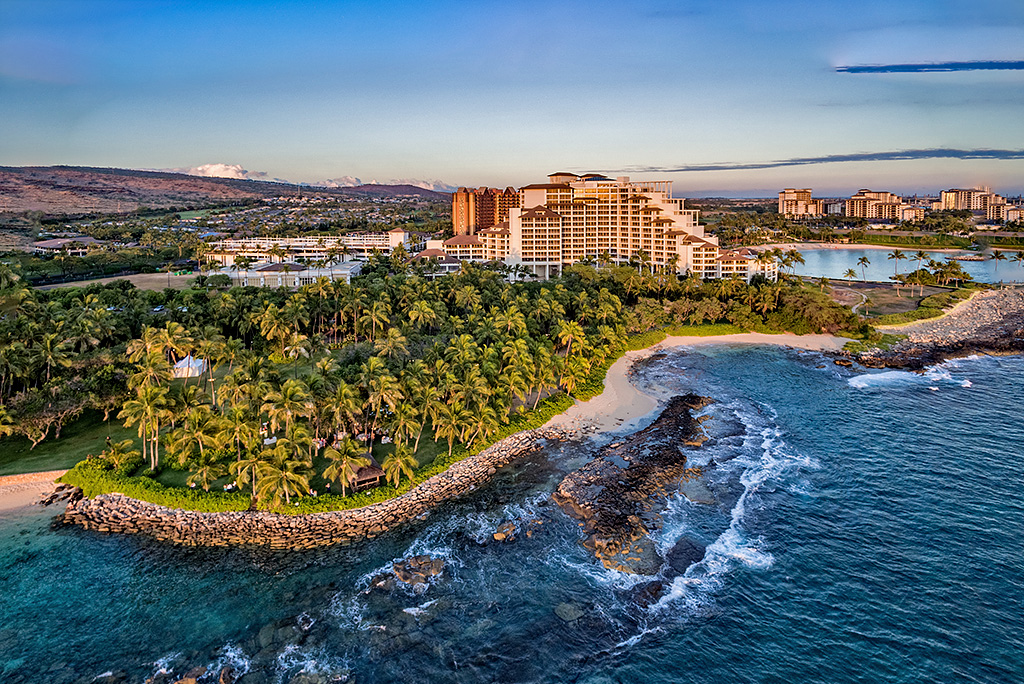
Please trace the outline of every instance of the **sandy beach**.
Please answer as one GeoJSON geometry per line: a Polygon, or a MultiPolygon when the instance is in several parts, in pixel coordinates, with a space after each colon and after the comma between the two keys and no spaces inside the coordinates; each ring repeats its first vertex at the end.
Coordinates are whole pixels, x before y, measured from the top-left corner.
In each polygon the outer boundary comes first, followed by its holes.
{"type": "Polygon", "coordinates": [[[545,427],[572,428],[586,428],[602,432],[636,428],[641,420],[657,407],[656,399],[638,390],[629,380],[629,370],[633,363],[665,349],[683,346],[702,346],[722,344],[773,345],[820,351],[839,351],[848,342],[847,338],[821,334],[800,336],[792,334],[771,335],[759,333],[738,334],[700,337],[694,336],[669,336],[664,341],[643,350],[628,352],[610,367],[604,382],[605,388],[602,394],[585,402],[578,402],[563,413],[553,417],[545,427]]]}
{"type": "Polygon", "coordinates": [[[5,476],[0,477],[0,514],[26,507],[36,502],[41,496],[53,490],[54,486],[54,480],[64,474],[67,470],[59,470],[34,473],[5,476]]]}

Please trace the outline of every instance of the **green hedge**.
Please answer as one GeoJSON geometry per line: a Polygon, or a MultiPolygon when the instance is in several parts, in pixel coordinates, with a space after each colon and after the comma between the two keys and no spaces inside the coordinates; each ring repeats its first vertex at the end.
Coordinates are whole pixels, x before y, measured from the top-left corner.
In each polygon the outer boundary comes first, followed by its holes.
{"type": "Polygon", "coordinates": [[[89,460],[81,462],[61,477],[59,481],[79,487],[88,498],[101,494],[120,493],[129,497],[168,507],[207,512],[237,511],[248,510],[251,500],[247,494],[239,492],[228,493],[217,491],[208,492],[198,489],[167,487],[147,477],[134,477],[116,473],[101,461],[89,460]]]}

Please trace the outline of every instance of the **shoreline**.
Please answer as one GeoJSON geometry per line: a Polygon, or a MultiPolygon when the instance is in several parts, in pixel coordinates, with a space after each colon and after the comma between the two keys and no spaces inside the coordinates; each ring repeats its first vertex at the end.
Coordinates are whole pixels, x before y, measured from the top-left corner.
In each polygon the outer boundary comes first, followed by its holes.
{"type": "Polygon", "coordinates": [[[55,485],[54,481],[68,471],[65,470],[58,470],[5,476],[0,476],[0,513],[8,513],[26,508],[34,504],[45,494],[53,490],[55,485]]]}
{"type": "Polygon", "coordinates": [[[260,546],[272,549],[304,549],[370,539],[406,525],[429,514],[438,505],[471,492],[492,479],[498,469],[534,450],[543,439],[574,438],[596,431],[619,431],[631,427],[656,409],[659,402],[636,388],[629,380],[628,371],[635,361],[672,347],[723,344],[772,345],[823,351],[839,351],[847,339],[828,335],[809,335],[746,333],[703,337],[673,336],[642,350],[627,352],[610,367],[605,377],[603,393],[585,402],[579,402],[538,428],[517,433],[464,460],[397,497],[361,508],[296,516],[265,512],[205,513],[161,506],[115,494],[102,495],[70,504],[60,520],[104,533],[141,534],[179,545],[210,546],[260,546]]]}
{"type": "Polygon", "coordinates": [[[600,432],[616,432],[635,429],[659,404],[654,397],[639,390],[628,378],[633,363],[665,350],[680,347],[738,344],[745,345],[766,345],[788,347],[815,351],[840,352],[850,339],[825,334],[801,335],[790,334],[739,333],[739,334],[707,336],[669,336],[664,340],[642,350],[628,351],[609,368],[604,379],[604,392],[584,402],[577,401],[571,408],[549,420],[544,427],[558,429],[579,429],[600,432]]]}

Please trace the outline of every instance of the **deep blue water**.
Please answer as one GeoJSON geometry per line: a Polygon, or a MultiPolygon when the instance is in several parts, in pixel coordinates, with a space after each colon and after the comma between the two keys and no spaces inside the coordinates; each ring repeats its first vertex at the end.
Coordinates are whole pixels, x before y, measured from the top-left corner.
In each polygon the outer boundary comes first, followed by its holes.
{"type": "Polygon", "coordinates": [[[921,375],[897,371],[848,372],[815,354],[766,347],[680,349],[641,367],[638,379],[662,397],[689,390],[714,397],[706,426],[712,437],[691,460],[711,464],[706,482],[719,503],[707,506],[673,496],[654,537],[663,550],[684,535],[709,547],[704,559],[670,584],[661,601],[644,609],[629,597],[630,587],[650,580],[604,570],[581,545],[579,528],[546,500],[560,477],[585,462],[596,445],[562,446],[538,453],[468,500],[433,514],[420,528],[354,549],[278,559],[232,552],[172,549],[136,539],[49,528],[51,513],[34,511],[0,519],[0,682],[86,682],[105,671],[124,670],[137,682],[159,669],[232,662],[241,669],[271,669],[271,681],[287,682],[299,671],[351,672],[357,681],[648,682],[1024,682],[1024,440],[1021,356],[950,361],[921,375]],[[446,572],[423,591],[366,592],[371,578],[396,560],[424,552],[446,558],[446,572]],[[256,635],[269,623],[295,620],[310,628],[303,644],[263,648],[256,635]],[[532,532],[509,544],[483,543],[506,520],[522,520],[532,532]],[[584,617],[567,623],[553,612],[560,603],[574,603],[584,617]]]}
{"type": "MultiPolygon", "coordinates": [[[[906,274],[917,269],[916,249],[898,248],[908,258],[897,263],[887,257],[897,248],[880,248],[846,249],[822,247],[800,251],[806,263],[795,267],[794,272],[805,277],[818,277],[825,276],[835,279],[844,279],[847,270],[852,269],[857,273],[856,281],[865,276],[868,281],[889,282],[894,273],[906,274]],[[867,257],[870,263],[863,269],[856,262],[862,257],[867,257]]],[[[961,261],[960,265],[976,282],[993,283],[1024,282],[1024,263],[1013,260],[1015,252],[1004,252],[1007,260],[961,261]]],[[[942,262],[948,256],[976,254],[971,252],[956,251],[952,252],[929,252],[930,258],[942,262]]]]}

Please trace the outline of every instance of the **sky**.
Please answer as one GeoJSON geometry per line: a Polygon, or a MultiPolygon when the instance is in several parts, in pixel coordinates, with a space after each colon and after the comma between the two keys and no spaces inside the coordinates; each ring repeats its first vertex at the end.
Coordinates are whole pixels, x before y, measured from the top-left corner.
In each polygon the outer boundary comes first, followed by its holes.
{"type": "Polygon", "coordinates": [[[813,187],[816,196],[847,195],[863,187],[907,193],[981,185],[1010,196],[1024,192],[1024,3],[1019,0],[917,0],[848,2],[839,0],[551,1],[383,2],[0,0],[0,165],[68,165],[177,170],[297,182],[422,180],[455,186],[522,186],[557,171],[672,180],[677,195],[771,196],[784,187],[813,187]]]}

